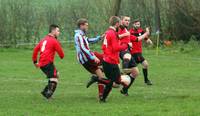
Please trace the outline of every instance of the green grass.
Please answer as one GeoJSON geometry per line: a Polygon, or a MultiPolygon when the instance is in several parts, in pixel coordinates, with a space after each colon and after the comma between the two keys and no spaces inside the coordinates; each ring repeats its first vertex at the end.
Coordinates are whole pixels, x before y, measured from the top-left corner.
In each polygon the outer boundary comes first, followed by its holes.
{"type": "MultiPolygon", "coordinates": [[[[129,92],[130,96],[127,97],[123,96],[119,93],[119,89],[114,89],[110,95],[106,104],[99,104],[97,100],[97,86],[93,85],[87,90],[85,86],[90,74],[81,67],[77,62],[74,50],[65,49],[65,58],[62,62],[56,56],[56,65],[60,73],[60,81],[57,90],[54,95],[54,99],[50,101],[45,100],[40,94],[40,92],[46,84],[46,79],[44,75],[41,71],[34,68],[31,60],[32,50],[14,49],[1,49],[0,52],[0,116],[48,116],[52,115],[61,116],[72,116],[76,115],[87,116],[142,116],[195,116],[200,115],[200,73],[199,69],[200,65],[200,59],[198,56],[165,51],[161,51],[159,56],[155,56],[155,50],[145,50],[144,53],[149,62],[150,66],[149,71],[150,69],[149,76],[155,85],[149,86],[144,85],[142,75],[141,73],[129,92]]],[[[140,70],[141,66],[139,66],[140,70]]]]}

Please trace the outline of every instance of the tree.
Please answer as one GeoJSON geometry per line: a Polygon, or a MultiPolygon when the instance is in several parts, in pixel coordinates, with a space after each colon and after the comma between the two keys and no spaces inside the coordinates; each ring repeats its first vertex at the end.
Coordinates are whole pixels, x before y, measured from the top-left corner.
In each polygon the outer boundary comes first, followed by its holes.
{"type": "Polygon", "coordinates": [[[120,15],[119,14],[121,4],[121,0],[114,0],[116,1],[114,5],[114,7],[113,11],[114,9],[113,14],[116,16],[120,15]]]}
{"type": "MultiPolygon", "coordinates": [[[[156,33],[157,31],[159,35],[161,32],[161,25],[160,12],[159,4],[158,0],[153,1],[155,2],[155,21],[156,33]]],[[[162,37],[161,38],[162,40],[162,37]]]]}

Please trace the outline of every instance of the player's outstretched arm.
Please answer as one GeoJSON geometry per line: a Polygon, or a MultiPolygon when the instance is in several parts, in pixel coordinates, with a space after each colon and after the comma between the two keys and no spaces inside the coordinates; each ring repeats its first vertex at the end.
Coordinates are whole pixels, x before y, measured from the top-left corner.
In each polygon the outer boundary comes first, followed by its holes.
{"type": "Polygon", "coordinates": [[[94,38],[87,38],[88,42],[90,43],[94,43],[98,42],[101,38],[101,36],[97,36],[94,38]]]}

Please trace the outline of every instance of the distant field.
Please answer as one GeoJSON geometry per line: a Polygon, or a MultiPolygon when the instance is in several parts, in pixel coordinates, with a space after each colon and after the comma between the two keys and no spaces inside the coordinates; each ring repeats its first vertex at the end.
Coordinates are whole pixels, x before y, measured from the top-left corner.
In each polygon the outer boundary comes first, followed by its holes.
{"type": "Polygon", "coordinates": [[[47,81],[41,71],[34,68],[31,60],[32,50],[14,49],[4,49],[0,51],[0,116],[49,116],[53,115],[60,116],[72,116],[76,115],[87,116],[196,116],[200,115],[200,57],[196,55],[192,55],[177,53],[173,53],[165,51],[160,51],[161,55],[155,56],[155,50],[145,50],[143,55],[148,59],[150,66],[150,78],[154,84],[153,86],[146,86],[143,82],[142,73],[138,78],[130,90],[128,97],[123,96],[119,93],[119,89],[114,89],[110,95],[107,103],[103,104],[99,104],[97,100],[97,86],[93,85],[87,90],[85,86],[90,74],[85,71],[77,62],[74,50],[65,49],[65,60],[61,61],[56,58],[56,65],[60,73],[60,81],[53,100],[49,101],[45,100],[40,94],[40,93],[47,81]]]}

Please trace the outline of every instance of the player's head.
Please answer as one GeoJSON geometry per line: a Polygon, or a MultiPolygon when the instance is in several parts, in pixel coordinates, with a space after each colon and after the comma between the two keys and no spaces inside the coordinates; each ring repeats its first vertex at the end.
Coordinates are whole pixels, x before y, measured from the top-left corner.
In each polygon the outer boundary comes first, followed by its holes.
{"type": "Polygon", "coordinates": [[[77,20],[77,27],[82,30],[82,31],[87,32],[88,28],[88,20],[83,18],[81,18],[77,20]]]}
{"type": "Polygon", "coordinates": [[[122,26],[126,27],[127,28],[129,26],[130,22],[130,17],[128,16],[121,16],[121,22],[122,26]]]}
{"type": "Polygon", "coordinates": [[[141,27],[141,24],[139,19],[137,19],[133,21],[133,28],[137,29],[141,27]]]}
{"type": "Polygon", "coordinates": [[[60,32],[59,26],[54,24],[51,24],[49,27],[49,33],[50,33],[57,38],[59,36],[60,32]]]}
{"type": "Polygon", "coordinates": [[[120,25],[120,18],[116,16],[111,16],[109,20],[110,27],[111,26],[112,26],[116,28],[117,29],[120,25]]]}

